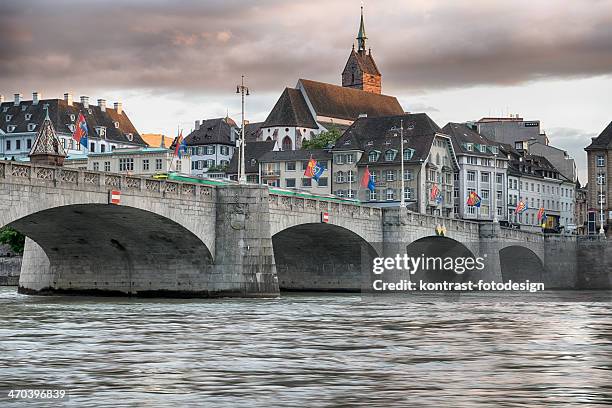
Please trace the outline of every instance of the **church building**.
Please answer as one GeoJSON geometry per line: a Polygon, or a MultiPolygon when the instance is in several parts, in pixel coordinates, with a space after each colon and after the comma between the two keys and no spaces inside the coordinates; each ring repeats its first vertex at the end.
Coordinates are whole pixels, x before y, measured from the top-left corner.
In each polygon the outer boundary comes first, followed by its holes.
{"type": "Polygon", "coordinates": [[[294,88],[286,87],[258,132],[258,141],[274,141],[281,150],[296,150],[301,148],[303,141],[310,140],[322,132],[335,127],[343,131],[360,117],[377,117],[404,114],[403,110],[396,97],[381,94],[381,75],[374,61],[371,51],[366,52],[366,38],[362,8],[360,24],[357,40],[357,50],[353,47],[342,74],[342,86],[304,79],[300,79],[294,88]]]}

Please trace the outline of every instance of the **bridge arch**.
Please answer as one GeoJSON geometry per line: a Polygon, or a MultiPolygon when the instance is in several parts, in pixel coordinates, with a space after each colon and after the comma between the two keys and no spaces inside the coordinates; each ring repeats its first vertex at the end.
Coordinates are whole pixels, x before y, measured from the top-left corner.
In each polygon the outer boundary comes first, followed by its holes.
{"type": "Polygon", "coordinates": [[[213,256],[207,244],[187,228],[174,220],[154,212],[130,206],[91,203],[87,204],[74,204],[57,206],[34,212],[17,219],[7,224],[23,233],[29,238],[26,250],[33,251],[40,262],[24,266],[20,280],[20,291],[27,293],[66,292],[97,292],[113,294],[132,294],[141,295],[194,293],[207,291],[206,281],[212,267],[213,256]]]}
{"type": "Polygon", "coordinates": [[[500,268],[503,281],[507,283],[510,279],[515,282],[528,280],[538,282],[543,282],[545,274],[544,264],[541,256],[525,245],[516,245],[509,245],[501,249],[499,253],[500,268]]]}
{"type": "Polygon", "coordinates": [[[306,223],[292,226],[275,233],[272,237],[272,241],[280,290],[309,291],[361,291],[363,267],[362,262],[377,255],[376,244],[369,242],[352,230],[336,225],[324,223],[306,223]]]}

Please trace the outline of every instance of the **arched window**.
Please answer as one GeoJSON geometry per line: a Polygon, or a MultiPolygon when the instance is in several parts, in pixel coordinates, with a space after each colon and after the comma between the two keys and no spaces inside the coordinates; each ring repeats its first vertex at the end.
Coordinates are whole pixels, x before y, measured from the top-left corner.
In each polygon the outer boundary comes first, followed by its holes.
{"type": "Polygon", "coordinates": [[[291,138],[288,136],[287,136],[283,139],[282,144],[282,150],[285,151],[291,151],[293,146],[291,138]]]}
{"type": "Polygon", "coordinates": [[[267,141],[272,141],[273,140],[271,136],[268,136],[266,140],[267,141]]]}

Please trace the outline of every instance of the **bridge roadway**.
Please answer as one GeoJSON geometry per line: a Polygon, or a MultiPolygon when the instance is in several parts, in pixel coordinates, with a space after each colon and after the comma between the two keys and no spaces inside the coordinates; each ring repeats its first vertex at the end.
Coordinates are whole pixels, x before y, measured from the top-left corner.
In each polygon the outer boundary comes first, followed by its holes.
{"type": "Polygon", "coordinates": [[[487,255],[490,264],[482,277],[500,280],[518,276],[538,278],[558,287],[573,287],[577,281],[576,239],[555,238],[554,243],[543,235],[503,229],[497,225],[442,218],[345,202],[283,195],[260,185],[210,185],[13,162],[0,162],[0,225],[9,225],[28,236],[19,287],[22,293],[41,294],[64,293],[92,293],[114,295],[203,297],[232,296],[255,297],[277,296],[280,290],[359,290],[371,265],[370,258],[407,252],[433,254],[440,248],[475,256],[487,255]],[[121,191],[120,205],[109,204],[110,190],[121,191]],[[447,227],[446,237],[435,237],[435,229],[439,224],[447,227]],[[329,223],[322,222],[322,213],[328,213],[329,223]]]}

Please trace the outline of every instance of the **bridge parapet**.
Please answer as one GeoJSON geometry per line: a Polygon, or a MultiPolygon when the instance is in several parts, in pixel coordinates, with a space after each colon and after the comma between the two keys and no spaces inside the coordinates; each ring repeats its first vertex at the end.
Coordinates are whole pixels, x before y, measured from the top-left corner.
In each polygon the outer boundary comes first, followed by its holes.
{"type": "Polygon", "coordinates": [[[191,197],[192,200],[213,202],[215,200],[214,193],[215,187],[194,183],[189,183],[178,181],[159,180],[140,176],[59,167],[47,166],[37,164],[0,161],[0,177],[10,183],[35,186],[56,187],[89,191],[105,191],[115,189],[121,190],[125,194],[135,193],[139,195],[158,196],[166,198],[175,198],[185,199],[191,197]]]}
{"type": "Polygon", "coordinates": [[[436,216],[427,214],[423,214],[405,211],[401,213],[399,208],[385,208],[383,221],[384,225],[409,225],[417,227],[429,228],[432,232],[431,235],[434,235],[434,229],[438,226],[444,226],[448,233],[457,232],[478,234],[479,228],[479,223],[472,221],[436,216]]]}
{"type": "Polygon", "coordinates": [[[290,210],[313,213],[326,212],[332,215],[336,215],[354,217],[381,219],[383,211],[379,208],[350,203],[342,203],[312,198],[290,196],[286,196],[281,194],[269,193],[269,201],[270,209],[283,210],[290,210]]]}

